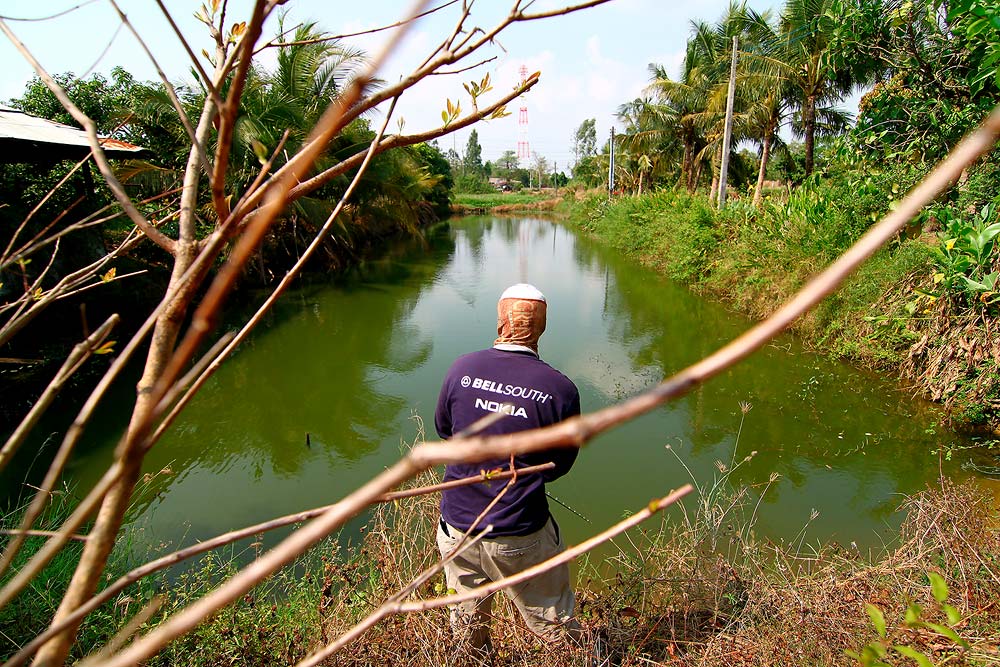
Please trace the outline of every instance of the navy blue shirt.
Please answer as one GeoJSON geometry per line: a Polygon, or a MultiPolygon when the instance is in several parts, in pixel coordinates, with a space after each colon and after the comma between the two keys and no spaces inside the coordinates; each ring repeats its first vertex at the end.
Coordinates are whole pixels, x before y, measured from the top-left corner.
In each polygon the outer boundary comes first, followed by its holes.
{"type": "MultiPolygon", "coordinates": [[[[581,413],[578,389],[568,378],[529,352],[496,350],[491,348],[464,355],[456,360],[444,379],[435,414],[435,425],[439,437],[447,439],[491,413],[501,412],[507,415],[483,430],[482,435],[506,434],[553,424],[581,413]]],[[[567,473],[577,457],[577,448],[568,446],[514,457],[518,468],[552,461],[556,467],[551,470],[521,477],[478,526],[493,525],[492,536],[523,535],[542,529],[549,517],[548,503],[544,493],[544,484],[567,473]]],[[[476,518],[505,486],[508,480],[499,480],[447,490],[442,493],[441,508],[443,518],[449,524],[463,531],[468,530],[476,518]]],[[[482,470],[509,469],[509,459],[446,466],[445,481],[479,475],[482,470]]]]}

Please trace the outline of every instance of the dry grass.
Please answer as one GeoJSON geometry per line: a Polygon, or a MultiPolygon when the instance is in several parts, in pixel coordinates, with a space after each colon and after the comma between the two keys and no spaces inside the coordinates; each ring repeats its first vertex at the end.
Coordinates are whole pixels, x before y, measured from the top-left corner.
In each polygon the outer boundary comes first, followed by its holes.
{"type": "MultiPolygon", "coordinates": [[[[1000,631],[1000,539],[995,508],[972,486],[955,487],[945,482],[905,501],[907,516],[897,544],[873,560],[852,549],[830,546],[817,553],[804,554],[751,537],[753,496],[746,490],[725,496],[716,483],[680,521],[676,517],[631,533],[617,555],[586,565],[578,596],[578,614],[585,630],[585,649],[543,644],[529,634],[512,606],[501,598],[495,606],[493,632],[497,666],[541,666],[586,665],[595,652],[610,665],[857,665],[844,654],[877,639],[864,607],[868,602],[882,609],[889,625],[889,640],[926,652],[938,664],[994,664],[1000,631]],[[933,598],[925,575],[929,570],[943,575],[950,588],[949,600],[964,618],[954,629],[972,645],[964,652],[934,632],[905,625],[903,613],[911,601],[922,605],[925,619],[940,623],[940,606],[933,598]]],[[[330,578],[364,579],[360,594],[331,598],[324,635],[332,637],[347,629],[359,616],[402,587],[438,555],[432,542],[437,514],[436,499],[427,497],[379,509],[370,524],[360,561],[328,566],[330,578]]],[[[463,665],[464,655],[452,639],[445,610],[392,618],[330,660],[331,665],[413,664],[418,665],[463,665]]],[[[417,595],[429,597],[440,593],[444,576],[432,580],[417,595]]],[[[914,664],[898,656],[888,664],[914,664]]]]}

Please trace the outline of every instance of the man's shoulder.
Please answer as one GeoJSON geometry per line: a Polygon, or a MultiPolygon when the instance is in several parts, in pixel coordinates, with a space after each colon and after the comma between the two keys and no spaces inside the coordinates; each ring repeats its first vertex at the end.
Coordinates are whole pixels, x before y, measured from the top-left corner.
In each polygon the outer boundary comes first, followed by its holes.
{"type": "Polygon", "coordinates": [[[566,389],[576,390],[576,386],[566,375],[543,360],[529,353],[498,350],[494,348],[486,348],[461,355],[453,363],[449,372],[450,375],[461,374],[474,370],[488,372],[503,369],[519,369],[519,372],[543,376],[549,381],[560,384],[566,389]]]}

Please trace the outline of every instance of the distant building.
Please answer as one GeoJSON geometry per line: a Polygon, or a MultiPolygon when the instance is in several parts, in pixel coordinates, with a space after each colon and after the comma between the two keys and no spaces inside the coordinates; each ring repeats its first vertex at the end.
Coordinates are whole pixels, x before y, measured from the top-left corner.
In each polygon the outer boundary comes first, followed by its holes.
{"type": "MultiPolygon", "coordinates": [[[[31,115],[19,110],[0,105],[0,162],[10,163],[29,162],[53,162],[61,160],[80,160],[90,153],[90,146],[86,132],[80,129],[31,115]]],[[[147,149],[111,138],[100,138],[101,144],[108,157],[127,158],[140,157],[147,149]]]]}

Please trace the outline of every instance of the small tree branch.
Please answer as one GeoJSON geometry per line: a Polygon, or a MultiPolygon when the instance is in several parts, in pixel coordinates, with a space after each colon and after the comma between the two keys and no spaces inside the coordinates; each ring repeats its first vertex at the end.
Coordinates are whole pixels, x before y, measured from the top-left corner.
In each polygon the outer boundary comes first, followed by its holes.
{"type": "Polygon", "coordinates": [[[206,72],[197,56],[195,55],[188,42],[174,20],[172,16],[163,3],[163,0],[155,0],[163,15],[170,25],[175,35],[187,53],[192,64],[198,72],[201,77],[202,84],[208,94],[212,99],[217,109],[221,109],[223,104],[214,81],[206,72]]]}
{"type": "MultiPolygon", "coordinates": [[[[0,534],[15,536],[24,536],[51,537],[57,535],[56,531],[29,529],[31,530],[11,529],[0,529],[0,534]]],[[[75,541],[86,541],[89,536],[80,534],[69,535],[69,539],[75,541]]]]}
{"type": "MultiPolygon", "coordinates": [[[[59,370],[28,413],[8,439],[0,451],[0,472],[4,468],[26,437],[69,379],[86,359],[101,345],[111,330],[119,321],[118,315],[112,315],[102,325],[83,341],[75,346],[59,370]]],[[[0,564],[0,575],[5,570],[4,565],[0,564]]]]}
{"type": "Polygon", "coordinates": [[[67,15],[73,12],[97,1],[98,0],[85,0],[85,1],[59,12],[41,17],[27,18],[21,18],[5,16],[0,16],[0,19],[15,22],[40,22],[47,21],[67,15]]]}
{"type": "Polygon", "coordinates": [[[261,33],[265,16],[264,7],[264,0],[256,0],[252,15],[247,28],[235,50],[243,53],[238,59],[235,73],[230,77],[228,95],[224,105],[219,108],[218,125],[214,171],[210,180],[212,200],[219,220],[228,219],[230,211],[225,195],[225,177],[228,170],[230,153],[232,145],[232,137],[244,88],[253,58],[253,48],[261,33]]]}
{"type": "Polygon", "coordinates": [[[440,76],[458,74],[480,67],[485,64],[490,62],[496,60],[497,56],[492,56],[492,57],[482,60],[472,65],[458,69],[452,70],[430,72],[429,76],[440,76]]]}
{"type": "Polygon", "coordinates": [[[22,221],[12,235],[6,247],[0,257],[0,270],[10,263],[7,259],[18,237],[28,223],[34,216],[55,193],[63,185],[89,160],[89,155],[76,163],[57,184],[52,187],[32,209],[22,221]]]}
{"type": "MultiPolygon", "coordinates": [[[[473,124],[491,115],[496,111],[532,88],[540,80],[533,77],[522,86],[507,94],[492,104],[444,126],[426,132],[409,135],[393,135],[382,141],[376,149],[377,154],[393,148],[427,142],[473,124]]],[[[288,196],[290,201],[294,201],[312,192],[331,180],[357,166],[363,156],[361,152],[329,168],[307,180],[303,181],[291,189],[288,196]]]]}
{"type": "MultiPolygon", "coordinates": [[[[277,41],[273,39],[256,49],[254,55],[258,54],[267,48],[281,48],[291,46],[310,45],[336,41],[348,38],[372,34],[388,30],[405,25],[409,22],[425,17],[454,4],[460,0],[450,0],[443,4],[425,11],[415,16],[387,25],[363,31],[320,37],[312,39],[287,41],[277,41]]],[[[276,40],[293,31],[294,28],[281,33],[276,40]]]]}
{"type": "Polygon", "coordinates": [[[196,148],[202,162],[202,166],[206,174],[211,174],[211,165],[204,146],[199,142],[194,129],[176,93],[175,89],[145,41],[134,27],[115,0],[110,0],[113,7],[118,14],[120,19],[136,39],[154,67],[183,126],[188,135],[189,140],[196,148]]]}

